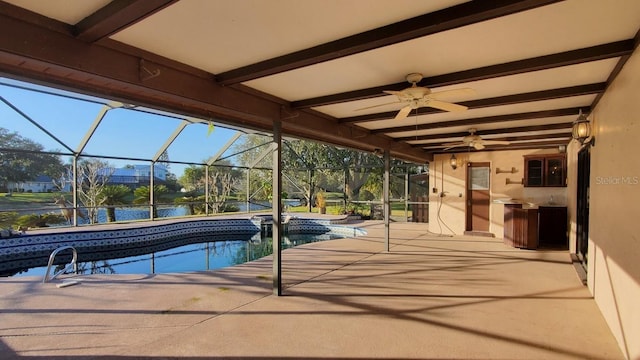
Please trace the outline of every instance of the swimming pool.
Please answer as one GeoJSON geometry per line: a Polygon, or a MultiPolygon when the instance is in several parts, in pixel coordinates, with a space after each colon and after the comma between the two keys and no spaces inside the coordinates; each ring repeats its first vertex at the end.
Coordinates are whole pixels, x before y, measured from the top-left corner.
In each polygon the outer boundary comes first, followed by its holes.
{"type": "MultiPolygon", "coordinates": [[[[151,252],[141,255],[117,258],[115,253],[103,253],[104,259],[98,259],[82,262],[83,255],[79,253],[78,274],[151,274],[185,272],[211,270],[235,265],[255,260],[272,254],[273,247],[271,238],[263,238],[258,241],[254,240],[234,240],[194,243],[156,252],[151,252]]],[[[343,238],[344,236],[328,233],[323,234],[293,234],[283,237],[283,249],[313,242],[343,238]]],[[[32,276],[43,276],[46,271],[46,265],[23,270],[11,276],[15,277],[32,276]]],[[[59,270],[52,268],[51,274],[59,270]]]]}

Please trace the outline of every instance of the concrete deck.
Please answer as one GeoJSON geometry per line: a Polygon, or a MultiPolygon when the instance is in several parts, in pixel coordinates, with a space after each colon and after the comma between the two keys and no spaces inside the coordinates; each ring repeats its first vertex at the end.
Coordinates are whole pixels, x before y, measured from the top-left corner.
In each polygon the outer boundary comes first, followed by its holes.
{"type": "Polygon", "coordinates": [[[0,358],[5,359],[95,359],[168,358],[287,359],[293,358],[340,359],[624,359],[587,288],[581,284],[566,251],[528,251],[507,247],[498,239],[474,237],[441,237],[428,233],[424,224],[393,223],[391,227],[392,247],[388,254],[383,249],[383,226],[378,221],[357,224],[367,229],[368,236],[314,243],[287,250],[283,254],[283,278],[286,285],[285,296],[273,297],[271,289],[271,260],[267,259],[210,272],[152,275],[80,276],[81,284],[59,289],[54,283],[42,284],[36,278],[12,278],[0,280],[0,358]]]}

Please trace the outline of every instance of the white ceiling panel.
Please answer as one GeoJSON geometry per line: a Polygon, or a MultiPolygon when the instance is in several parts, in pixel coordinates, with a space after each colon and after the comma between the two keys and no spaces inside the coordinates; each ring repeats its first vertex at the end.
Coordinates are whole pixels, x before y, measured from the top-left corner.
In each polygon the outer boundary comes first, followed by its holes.
{"type": "Polygon", "coordinates": [[[269,93],[290,101],[346,91],[351,89],[372,87],[379,84],[400,82],[407,73],[420,72],[426,77],[555,53],[611,42],[621,38],[633,37],[640,22],[640,2],[614,0],[613,2],[571,0],[504,17],[373,50],[348,57],[322,63],[250,81],[245,84],[258,90],[269,93]],[[566,21],[567,13],[581,21],[566,21]],[[615,19],[625,18],[621,23],[613,23],[615,19]],[[304,85],[313,82],[313,88],[304,85]]]}
{"type": "Polygon", "coordinates": [[[27,9],[34,12],[39,13],[45,16],[71,25],[76,24],[99,9],[110,3],[112,0],[57,0],[53,1],[15,0],[5,0],[5,2],[27,9]]]}
{"type": "Polygon", "coordinates": [[[431,12],[465,2],[450,0],[424,1],[420,0],[402,0],[391,2],[384,0],[331,0],[315,1],[281,0],[268,1],[260,0],[189,0],[179,2],[113,36],[113,39],[178,61],[214,73],[218,73],[296,51],[302,48],[307,48],[399,21],[420,14],[431,12]],[[366,16],[360,16],[366,8],[366,16]]]}
{"type": "MultiPolygon", "coordinates": [[[[619,59],[613,58],[603,60],[520,74],[436,88],[431,88],[433,92],[449,90],[463,87],[473,89],[476,93],[472,96],[462,96],[447,98],[447,101],[457,102],[522,93],[594,83],[605,82],[607,78],[619,59]]],[[[402,106],[397,100],[395,96],[390,95],[375,98],[316,107],[312,109],[339,118],[357,116],[399,110],[402,106]],[[393,104],[360,110],[358,109],[389,103],[393,104]]]]}

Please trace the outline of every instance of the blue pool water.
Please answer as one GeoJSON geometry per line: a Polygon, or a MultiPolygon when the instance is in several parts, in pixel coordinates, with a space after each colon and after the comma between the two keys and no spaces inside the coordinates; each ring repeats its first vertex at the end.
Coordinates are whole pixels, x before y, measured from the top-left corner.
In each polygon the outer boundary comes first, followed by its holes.
{"type": "MultiPolygon", "coordinates": [[[[78,268],[80,274],[144,274],[184,272],[210,270],[231,266],[258,259],[272,254],[272,243],[271,238],[264,238],[259,241],[232,240],[198,243],[186,245],[153,253],[122,258],[112,258],[87,262],[82,262],[82,255],[80,252],[78,268]]],[[[327,233],[325,234],[290,234],[283,238],[283,248],[314,242],[342,238],[343,236],[327,233]]],[[[14,277],[29,276],[44,276],[47,267],[35,267],[13,275],[14,277]]],[[[51,274],[56,271],[52,266],[51,274]]]]}

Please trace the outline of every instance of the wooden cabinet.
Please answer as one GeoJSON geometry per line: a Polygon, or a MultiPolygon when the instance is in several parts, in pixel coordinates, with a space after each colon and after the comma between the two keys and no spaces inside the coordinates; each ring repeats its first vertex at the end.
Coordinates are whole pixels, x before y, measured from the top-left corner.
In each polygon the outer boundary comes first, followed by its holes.
{"type": "Polygon", "coordinates": [[[552,154],[548,155],[529,155],[524,157],[525,181],[525,187],[562,187],[566,186],[566,158],[564,154],[552,154]]]}
{"type": "Polygon", "coordinates": [[[513,208],[513,246],[518,248],[535,249],[538,247],[538,210],[530,208],[526,209],[518,208],[513,208]]]}
{"type": "Polygon", "coordinates": [[[510,246],[514,246],[514,209],[519,208],[517,209],[522,209],[522,204],[516,203],[510,204],[504,204],[504,209],[503,242],[510,246]]]}
{"type": "Polygon", "coordinates": [[[539,246],[543,247],[562,248],[564,249],[568,247],[567,227],[567,207],[561,206],[539,206],[538,212],[539,214],[539,226],[538,230],[539,246]]]}
{"type": "Polygon", "coordinates": [[[567,207],[563,206],[540,206],[537,208],[527,208],[523,209],[521,204],[505,204],[504,213],[504,243],[517,248],[532,249],[536,249],[540,247],[562,249],[568,248],[567,225],[567,207]]]}

